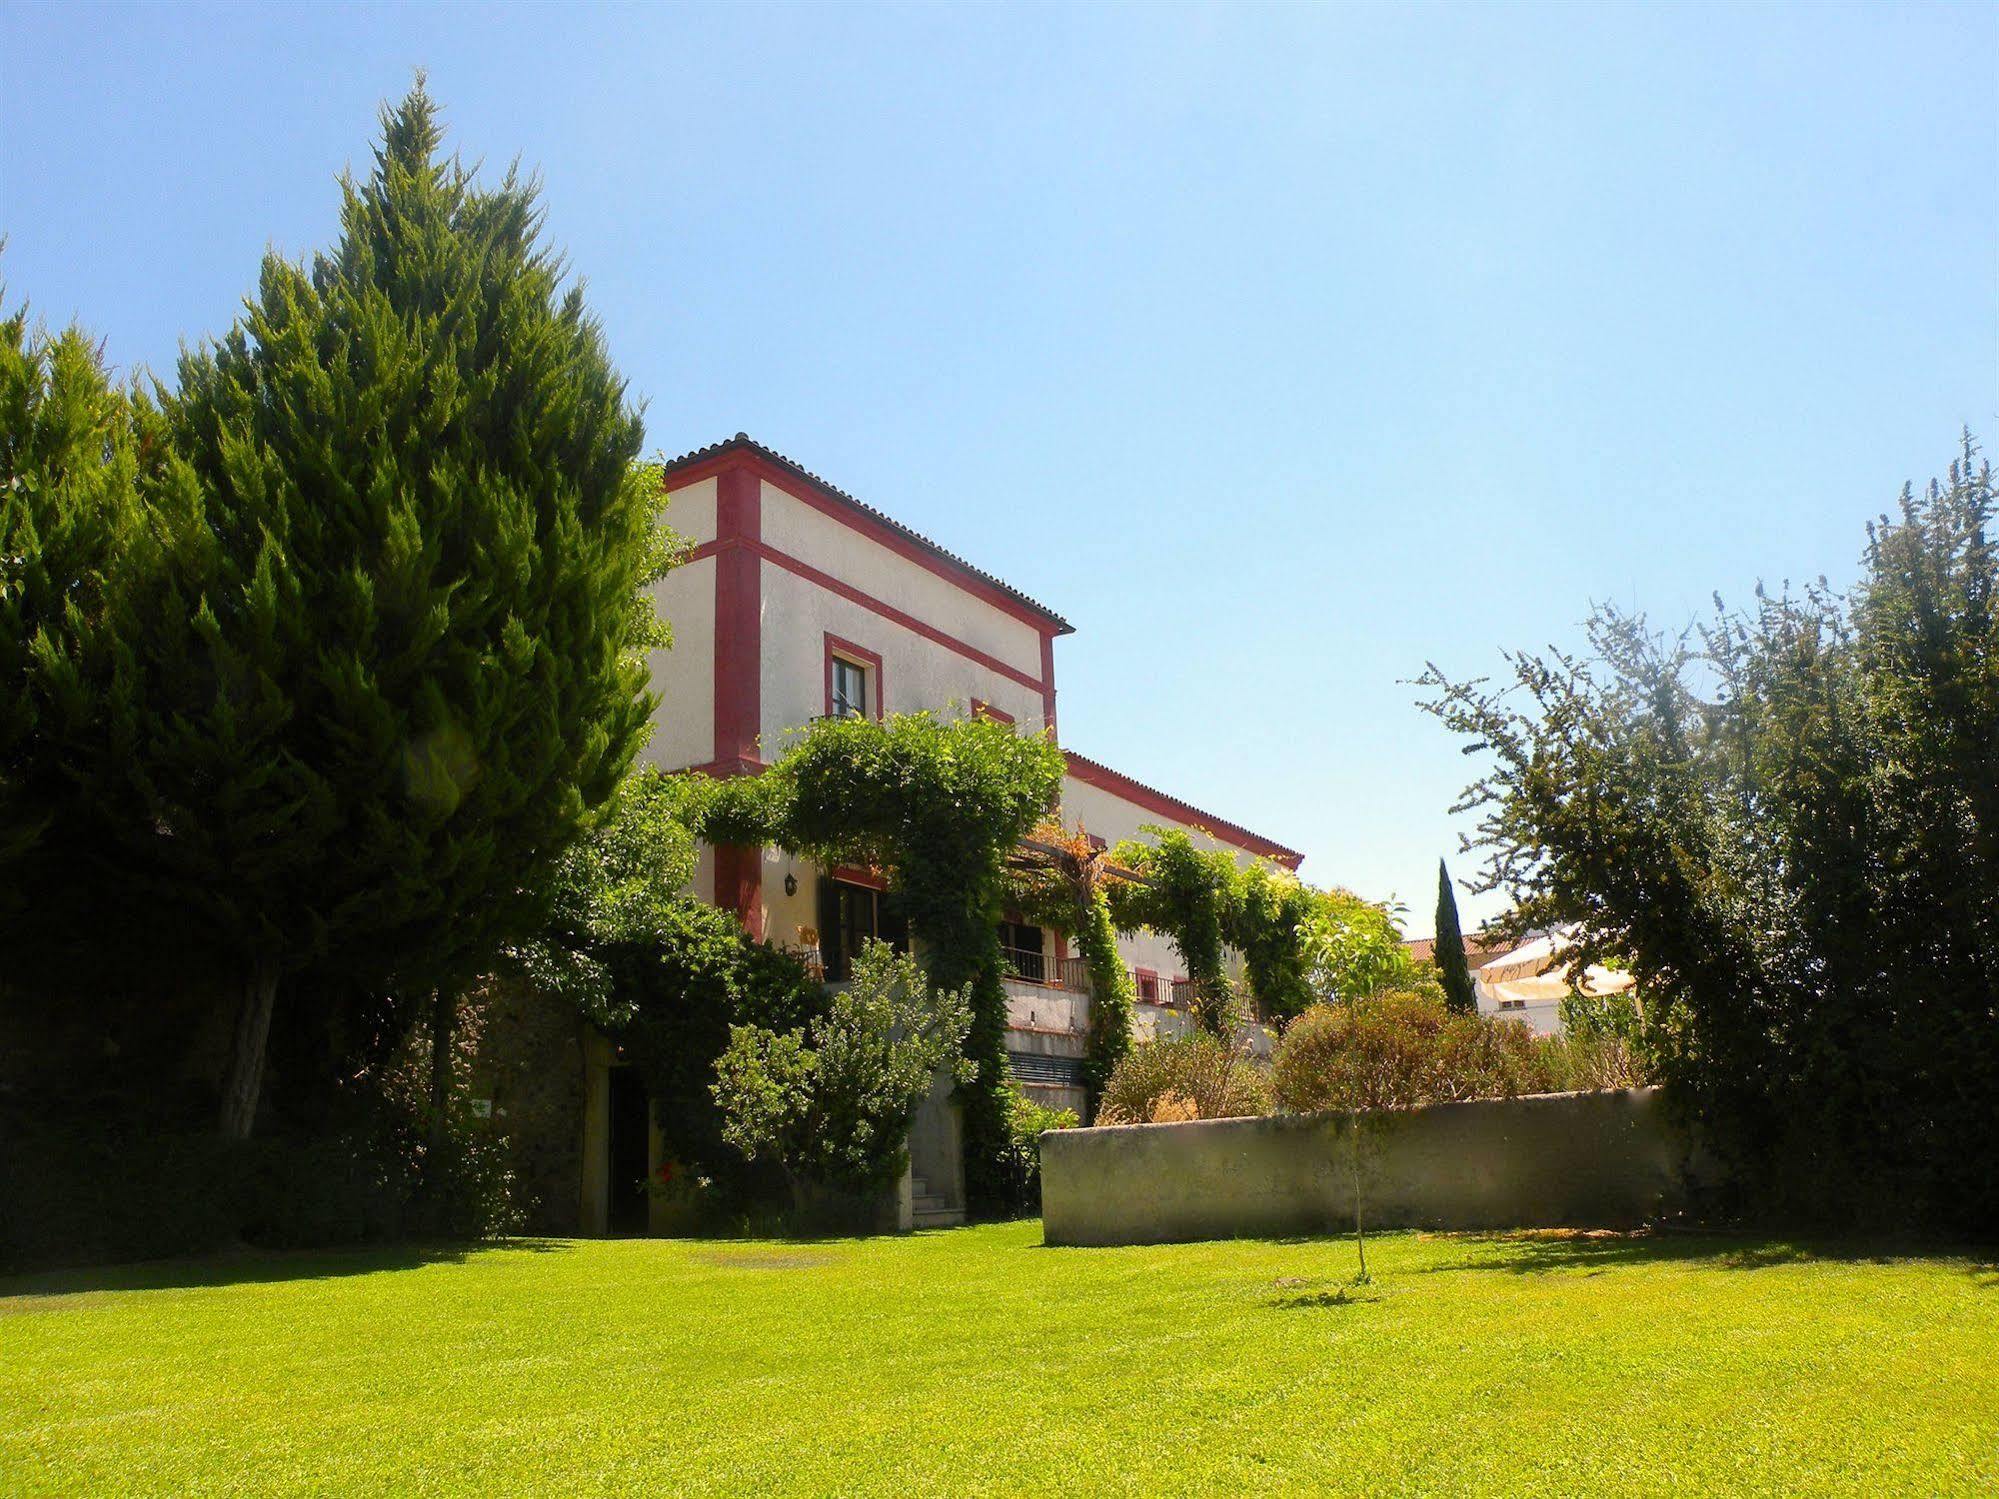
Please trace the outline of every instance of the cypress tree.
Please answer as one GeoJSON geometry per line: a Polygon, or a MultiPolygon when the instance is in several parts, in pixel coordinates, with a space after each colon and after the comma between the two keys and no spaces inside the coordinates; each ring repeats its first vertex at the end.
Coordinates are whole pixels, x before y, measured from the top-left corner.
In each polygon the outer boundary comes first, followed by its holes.
{"type": "Polygon", "coordinates": [[[641,586],[656,555],[657,478],[634,466],[642,425],[560,257],[542,245],[537,185],[509,171],[497,190],[480,189],[458,159],[441,159],[438,116],[420,81],[399,106],[385,112],[369,178],[343,177],[339,243],[307,268],[267,254],[257,293],[221,341],[182,355],[177,389],[158,396],[176,458],[151,475],[162,557],[147,585],[124,591],[120,629],[128,711],[113,740],[131,800],[111,815],[130,843],[130,875],[204,935],[239,1004],[219,1123],[227,1136],[247,1136],[255,1118],[272,1015],[289,978],[312,963],[442,994],[530,927],[555,863],[613,791],[640,744],[651,708],[639,646],[648,638],[641,586]]]}
{"type": "Polygon", "coordinates": [[[0,319],[0,922],[15,977],[28,949],[48,949],[55,936],[58,886],[74,894],[82,881],[70,816],[79,794],[69,775],[64,739],[103,731],[103,674],[86,669],[86,657],[103,643],[104,614],[138,517],[136,444],[131,403],[110,381],[98,347],[76,327],[51,336],[30,325],[25,307],[0,319]],[[57,866],[67,867],[74,878],[58,878],[57,866]]]}
{"type": "Polygon", "coordinates": [[[1440,859],[1434,958],[1449,1010],[1469,1014],[1477,1012],[1476,997],[1465,948],[1453,889],[1444,860],[1440,859]]]}

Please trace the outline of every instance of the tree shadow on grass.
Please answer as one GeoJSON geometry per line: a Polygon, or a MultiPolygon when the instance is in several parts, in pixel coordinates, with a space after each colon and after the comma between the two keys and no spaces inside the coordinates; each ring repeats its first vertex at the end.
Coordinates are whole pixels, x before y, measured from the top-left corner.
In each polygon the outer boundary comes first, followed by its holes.
{"type": "MultiPolygon", "coordinates": [[[[1579,1271],[1593,1275],[1624,1267],[1683,1264],[1730,1271],[1750,1271],[1812,1263],[1887,1265],[1911,1259],[1940,1260],[1963,1259],[1964,1250],[1934,1243],[1767,1238],[1734,1233],[1650,1229],[1633,1231],[1547,1230],[1440,1235],[1436,1237],[1464,1247],[1465,1259],[1421,1267],[1413,1273],[1497,1272],[1524,1275],[1579,1271]]],[[[1984,1284],[1999,1285],[1999,1275],[1987,1275],[1992,1267],[1970,1264],[1966,1269],[1984,1284]]]]}
{"type": "Polygon", "coordinates": [[[567,1240],[519,1237],[477,1242],[387,1244],[338,1249],[274,1250],[247,1249],[184,1258],[53,1269],[0,1275],[0,1313],[52,1309],[38,1305],[53,1298],[119,1292],[222,1287],[235,1285],[330,1279],[464,1262],[475,1254],[494,1251],[561,1253],[573,1247],[567,1240]]]}
{"type": "Polygon", "coordinates": [[[1320,1278],[1285,1277],[1275,1282],[1273,1287],[1280,1293],[1266,1301],[1265,1305],[1274,1310],[1326,1310],[1348,1308],[1375,1303],[1381,1299],[1377,1291],[1350,1282],[1338,1282],[1320,1278]]]}

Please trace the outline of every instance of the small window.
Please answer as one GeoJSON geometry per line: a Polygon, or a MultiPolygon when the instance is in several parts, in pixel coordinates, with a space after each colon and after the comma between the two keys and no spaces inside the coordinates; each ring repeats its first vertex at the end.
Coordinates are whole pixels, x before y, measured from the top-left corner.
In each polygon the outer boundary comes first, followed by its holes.
{"type": "Polygon", "coordinates": [[[1160,980],[1156,973],[1139,969],[1135,974],[1137,992],[1140,1002],[1155,1005],[1160,1003],[1160,980]]]}
{"type": "Polygon", "coordinates": [[[834,656],[832,660],[832,716],[842,718],[858,716],[865,718],[870,714],[868,670],[864,666],[840,656],[834,656]]]}

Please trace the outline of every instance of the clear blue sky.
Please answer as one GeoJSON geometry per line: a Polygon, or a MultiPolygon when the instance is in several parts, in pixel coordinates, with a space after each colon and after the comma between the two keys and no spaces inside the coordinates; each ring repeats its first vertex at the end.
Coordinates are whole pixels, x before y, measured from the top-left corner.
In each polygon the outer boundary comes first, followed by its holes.
{"type": "Polygon", "coordinates": [[[550,232],[569,250],[633,389],[648,400],[649,445],[674,453],[744,429],[1066,613],[1078,631],[1057,648],[1065,742],[1308,852],[1307,875],[1410,901],[1412,934],[1430,931],[1436,856],[1456,848],[1448,806],[1469,767],[1402,685],[1431,658],[1458,674],[1492,669],[1499,646],[1571,641],[1593,598],[1644,607],[1673,622],[1763,579],[1853,576],[1865,519],[1947,460],[1959,426],[1999,436],[1999,8],[1745,9],[747,8],[392,10],[29,7],[0,7],[0,276],[51,319],[82,318],[123,366],[169,369],[178,340],[224,329],[268,245],[299,256],[331,239],[340,167],[365,162],[377,107],[423,65],[465,153],[544,172],[550,232]]]}

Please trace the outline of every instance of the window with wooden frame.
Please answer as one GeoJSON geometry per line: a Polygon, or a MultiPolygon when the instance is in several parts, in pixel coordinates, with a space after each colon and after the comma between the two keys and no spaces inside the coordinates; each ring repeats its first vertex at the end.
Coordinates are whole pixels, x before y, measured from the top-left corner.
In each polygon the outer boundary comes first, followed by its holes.
{"type": "Polygon", "coordinates": [[[856,717],[881,719],[884,715],[884,689],[881,656],[853,642],[841,639],[828,633],[825,637],[825,714],[829,717],[856,717]]]}

